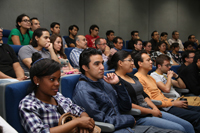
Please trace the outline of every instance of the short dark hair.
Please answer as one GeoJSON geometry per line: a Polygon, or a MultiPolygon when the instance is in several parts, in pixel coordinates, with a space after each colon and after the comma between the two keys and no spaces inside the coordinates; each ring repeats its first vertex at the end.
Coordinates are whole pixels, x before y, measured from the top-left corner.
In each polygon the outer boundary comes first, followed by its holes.
{"type": "Polygon", "coordinates": [[[144,48],[148,43],[152,43],[150,41],[146,41],[144,42],[143,43],[144,48]]]}
{"type": "Polygon", "coordinates": [[[155,30],[155,31],[154,30],[151,34],[151,37],[153,37],[155,32],[157,32],[159,32],[155,30]]]}
{"type": "Polygon", "coordinates": [[[142,54],[147,54],[147,52],[143,50],[141,51],[139,51],[134,57],[134,64],[138,70],[139,68],[138,62],[140,61],[143,62],[142,54]]]}
{"type": "Polygon", "coordinates": [[[114,31],[113,30],[109,30],[106,32],[106,36],[108,36],[112,33],[114,33],[114,31]]]}
{"type": "Polygon", "coordinates": [[[196,36],[193,34],[192,34],[188,36],[188,40],[191,39],[192,36],[196,36]]]}
{"type": "Polygon", "coordinates": [[[185,50],[188,46],[192,45],[190,46],[194,46],[194,43],[190,41],[186,41],[184,44],[184,48],[185,50]]]}
{"type": "Polygon", "coordinates": [[[168,33],[166,32],[162,32],[160,36],[160,37],[163,36],[168,35],[168,33]]]}
{"type": "Polygon", "coordinates": [[[185,58],[189,58],[189,54],[191,53],[195,53],[195,51],[191,51],[187,50],[182,53],[182,59],[184,64],[186,62],[185,58]]]}
{"type": "Polygon", "coordinates": [[[75,26],[79,32],[79,27],[76,25],[71,25],[70,27],[69,25],[68,31],[70,36],[70,30],[74,30],[73,29],[75,26]]]}
{"type": "Polygon", "coordinates": [[[95,25],[91,25],[89,29],[89,33],[91,34],[91,30],[94,30],[94,28],[98,28],[99,30],[99,27],[98,26],[94,24],[95,25]]]}
{"type": "Polygon", "coordinates": [[[56,26],[54,25],[59,25],[60,27],[60,23],[56,22],[52,22],[50,26],[50,28],[54,28],[56,26]]]}
{"type": "Polygon", "coordinates": [[[200,59],[200,51],[197,51],[195,54],[193,61],[195,63],[197,63],[198,59],[200,59]]]}
{"type": "Polygon", "coordinates": [[[101,51],[98,50],[93,48],[87,48],[89,49],[84,49],[82,53],[81,52],[79,60],[80,72],[81,70],[82,74],[85,74],[85,70],[81,67],[84,65],[88,67],[89,69],[90,57],[90,56],[95,55],[102,55],[101,51]]]}
{"type": "Polygon", "coordinates": [[[36,35],[39,39],[43,34],[43,31],[47,31],[50,32],[45,28],[39,28],[35,30],[33,34],[32,39],[31,45],[34,47],[37,47],[38,45],[36,38],[35,40],[36,35]]]}
{"type": "Polygon", "coordinates": [[[38,18],[37,17],[33,17],[29,20],[31,21],[34,20],[38,20],[38,18]]]}
{"type": "Polygon", "coordinates": [[[175,30],[175,31],[172,32],[172,35],[175,35],[176,32],[179,32],[175,30]]]}
{"type": "Polygon", "coordinates": [[[121,60],[122,61],[130,55],[130,53],[126,51],[122,50],[119,51],[118,51],[112,56],[110,56],[107,62],[108,66],[108,69],[113,69],[113,67],[116,71],[118,68],[118,61],[121,60]]]}
{"type": "Polygon", "coordinates": [[[134,44],[136,44],[140,41],[143,43],[141,39],[135,39],[134,42],[134,44]]]}
{"type": "Polygon", "coordinates": [[[101,37],[99,39],[98,37],[95,41],[95,45],[97,49],[97,45],[100,44],[100,39],[105,39],[101,37]]]}
{"type": "Polygon", "coordinates": [[[136,33],[140,33],[137,31],[133,31],[132,30],[131,35],[134,35],[136,33]]]}
{"type": "MultiPolygon", "coordinates": [[[[159,47],[164,43],[166,46],[167,48],[167,43],[164,41],[159,41],[159,43],[157,45],[155,50],[158,51],[159,51],[159,47]]],[[[165,52],[166,52],[166,51],[165,50],[165,52]]]]}
{"type": "Polygon", "coordinates": [[[170,61],[170,57],[164,54],[159,55],[156,59],[156,68],[158,68],[158,65],[162,65],[164,62],[165,61],[170,61]]]}
{"type": "Polygon", "coordinates": [[[172,43],[172,45],[170,47],[173,49],[177,47],[179,47],[179,43],[172,43]]]}
{"type": "Polygon", "coordinates": [[[118,41],[118,39],[123,40],[121,37],[118,36],[113,39],[113,43],[115,43],[115,45],[118,41]]]}

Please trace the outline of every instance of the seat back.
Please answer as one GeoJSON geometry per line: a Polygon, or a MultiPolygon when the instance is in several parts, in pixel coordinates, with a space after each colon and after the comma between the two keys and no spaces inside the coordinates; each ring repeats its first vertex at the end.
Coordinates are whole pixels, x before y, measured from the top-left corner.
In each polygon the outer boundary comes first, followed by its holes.
{"type": "Polygon", "coordinates": [[[172,65],[170,70],[174,71],[176,74],[178,70],[181,65],[174,65],[173,67],[172,65]]]}
{"type": "Polygon", "coordinates": [[[10,44],[12,45],[8,45],[12,47],[17,56],[18,56],[18,53],[21,47],[23,47],[23,45],[16,45],[10,44]]]}
{"type": "Polygon", "coordinates": [[[66,55],[68,60],[69,60],[69,61],[72,66],[72,63],[69,56],[71,52],[74,48],[75,47],[71,47],[69,48],[65,48],[64,52],[65,52],[66,55]]]}

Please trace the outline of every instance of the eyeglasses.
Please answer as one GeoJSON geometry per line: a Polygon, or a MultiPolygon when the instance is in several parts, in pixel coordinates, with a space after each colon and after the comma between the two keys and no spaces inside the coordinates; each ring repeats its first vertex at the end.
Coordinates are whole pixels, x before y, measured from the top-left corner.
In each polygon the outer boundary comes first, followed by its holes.
{"type": "Polygon", "coordinates": [[[24,22],[32,22],[30,20],[24,19],[26,20],[21,20],[24,22]]]}
{"type": "Polygon", "coordinates": [[[122,60],[125,61],[134,62],[134,60],[132,59],[128,59],[126,60],[122,60]]]}
{"type": "Polygon", "coordinates": [[[97,44],[100,45],[107,45],[107,43],[102,43],[104,44],[97,44]]]}
{"type": "Polygon", "coordinates": [[[170,64],[168,64],[164,66],[168,67],[171,67],[173,65],[170,64]]]}
{"type": "Polygon", "coordinates": [[[100,31],[95,29],[96,33],[97,32],[100,31]]]}

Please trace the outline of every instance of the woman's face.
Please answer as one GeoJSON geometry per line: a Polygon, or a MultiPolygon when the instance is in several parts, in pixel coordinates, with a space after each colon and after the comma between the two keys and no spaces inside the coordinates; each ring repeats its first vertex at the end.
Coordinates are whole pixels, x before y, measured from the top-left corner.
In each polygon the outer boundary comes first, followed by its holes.
{"type": "Polygon", "coordinates": [[[18,25],[21,27],[25,29],[30,29],[31,25],[30,18],[26,16],[23,17],[21,22],[18,22],[18,25]]]}
{"type": "Polygon", "coordinates": [[[166,45],[167,44],[163,43],[159,46],[159,51],[161,52],[165,52],[166,50],[166,45]]]}
{"type": "Polygon", "coordinates": [[[174,49],[177,53],[179,50],[179,46],[177,47],[175,47],[174,49]]]}
{"type": "Polygon", "coordinates": [[[122,69],[127,73],[128,73],[132,72],[134,65],[133,59],[132,58],[130,54],[129,56],[124,59],[121,64],[122,69]]]}
{"type": "Polygon", "coordinates": [[[149,53],[152,49],[152,45],[149,41],[146,46],[143,48],[149,53]]]}
{"type": "Polygon", "coordinates": [[[58,36],[53,44],[53,47],[55,51],[60,51],[60,50],[62,46],[62,39],[59,37],[58,36]]]}
{"type": "Polygon", "coordinates": [[[42,31],[42,35],[38,38],[36,35],[36,38],[38,46],[45,47],[43,48],[47,47],[47,46],[50,42],[49,36],[50,38],[50,36],[48,31],[42,31]]]}

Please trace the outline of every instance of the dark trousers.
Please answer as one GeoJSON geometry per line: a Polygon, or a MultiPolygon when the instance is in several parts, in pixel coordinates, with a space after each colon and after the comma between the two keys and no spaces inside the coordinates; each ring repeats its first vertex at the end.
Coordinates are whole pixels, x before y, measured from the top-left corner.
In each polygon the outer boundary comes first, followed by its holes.
{"type": "Polygon", "coordinates": [[[167,111],[167,112],[179,117],[185,120],[186,120],[192,124],[196,132],[200,133],[200,107],[198,106],[188,106],[188,108],[187,109],[176,107],[173,106],[172,108],[167,111]]]}

